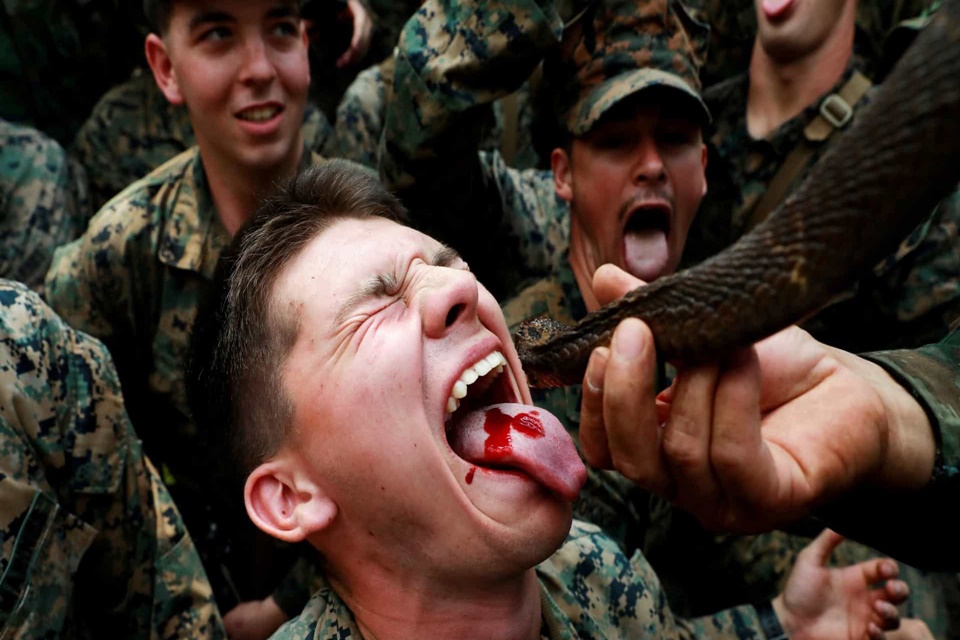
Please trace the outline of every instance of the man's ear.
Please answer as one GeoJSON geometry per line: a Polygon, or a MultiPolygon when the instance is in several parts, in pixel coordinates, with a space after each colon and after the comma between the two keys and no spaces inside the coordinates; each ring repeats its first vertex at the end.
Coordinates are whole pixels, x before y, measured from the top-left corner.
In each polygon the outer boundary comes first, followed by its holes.
{"type": "Polygon", "coordinates": [[[554,148],[551,154],[551,165],[554,177],[555,186],[555,190],[558,196],[567,202],[571,202],[573,198],[573,191],[571,173],[571,159],[567,152],[561,148],[554,148]]]}
{"type": "Polygon", "coordinates": [[[152,33],[147,36],[145,43],[145,54],[156,83],[170,103],[181,106],[184,102],[165,42],[156,34],[152,33]]]}
{"type": "Polygon", "coordinates": [[[336,503],[317,485],[306,478],[292,465],[292,461],[282,455],[257,467],[247,479],[244,492],[245,505],[249,517],[257,527],[269,535],[286,542],[299,542],[319,531],[326,529],[334,520],[338,511],[336,503]]]}

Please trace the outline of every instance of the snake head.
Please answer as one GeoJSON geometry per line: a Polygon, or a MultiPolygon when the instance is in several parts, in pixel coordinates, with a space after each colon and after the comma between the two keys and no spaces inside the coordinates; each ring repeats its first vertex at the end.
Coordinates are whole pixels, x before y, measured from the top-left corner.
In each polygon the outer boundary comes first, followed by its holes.
{"type": "Polygon", "coordinates": [[[567,384],[553,380],[553,368],[544,362],[545,347],[554,339],[570,328],[544,315],[540,315],[522,322],[518,327],[513,336],[514,344],[530,386],[536,388],[547,388],[567,384]]]}

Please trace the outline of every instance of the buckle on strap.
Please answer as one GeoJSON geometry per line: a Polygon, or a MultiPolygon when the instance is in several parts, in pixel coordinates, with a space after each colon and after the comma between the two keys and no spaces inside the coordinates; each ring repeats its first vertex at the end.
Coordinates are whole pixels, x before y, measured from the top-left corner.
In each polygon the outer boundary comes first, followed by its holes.
{"type": "Polygon", "coordinates": [[[854,110],[842,97],[835,93],[833,93],[823,100],[819,108],[820,115],[831,124],[834,128],[839,129],[843,128],[853,117],[854,110]]]}

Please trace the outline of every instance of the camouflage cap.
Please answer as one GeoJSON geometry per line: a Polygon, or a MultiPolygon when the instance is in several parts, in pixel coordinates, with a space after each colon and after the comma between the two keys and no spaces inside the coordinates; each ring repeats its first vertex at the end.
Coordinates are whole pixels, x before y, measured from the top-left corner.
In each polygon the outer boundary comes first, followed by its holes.
{"type": "Polygon", "coordinates": [[[607,111],[622,100],[650,87],[676,89],[679,97],[693,100],[705,122],[709,122],[710,114],[700,95],[699,70],[705,57],[709,28],[693,19],[678,0],[601,0],[594,3],[565,29],[563,49],[554,60],[549,61],[544,73],[550,75],[555,99],[559,99],[561,125],[575,136],[586,134],[607,111]]]}

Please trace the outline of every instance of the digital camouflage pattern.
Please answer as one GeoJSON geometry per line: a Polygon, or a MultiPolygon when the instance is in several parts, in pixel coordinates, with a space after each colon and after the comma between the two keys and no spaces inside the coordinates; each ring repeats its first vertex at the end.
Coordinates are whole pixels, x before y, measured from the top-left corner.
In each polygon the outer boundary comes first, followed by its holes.
{"type": "Polygon", "coordinates": [[[92,215],[86,175],[82,167],[70,159],[58,143],[35,129],[0,120],[0,277],[23,282],[35,288],[41,285],[56,248],[71,241],[82,233],[92,215]]]}
{"type": "Polygon", "coordinates": [[[23,638],[226,638],[222,623],[195,546],[159,476],[145,456],[124,410],[120,387],[110,356],[102,344],[62,322],[40,298],[21,284],[0,280],[0,550],[0,636],[23,638]]]}
{"type": "MultiPolygon", "coordinates": [[[[854,352],[925,345],[943,338],[954,319],[960,316],[960,194],[955,193],[943,201],[917,229],[903,241],[897,251],[880,262],[870,274],[829,307],[802,325],[821,341],[854,352]]],[[[751,213],[790,153],[805,139],[804,128],[819,114],[819,101],[762,139],[753,139],[747,131],[746,116],[748,77],[742,74],[707,91],[706,97],[715,117],[715,129],[709,140],[710,156],[707,167],[709,189],[691,229],[683,260],[690,265],[715,254],[746,233],[751,213]]],[[[816,150],[792,188],[796,186],[838,135],[821,142],[811,141],[816,150]]],[[[836,92],[856,70],[864,69],[862,60],[856,55],[831,93],[836,92]]],[[[858,102],[856,110],[871,99],[874,89],[858,102]]]]}
{"type": "MultiPolygon", "coordinates": [[[[196,141],[186,107],[169,104],[149,70],[138,69],[129,79],[108,91],[98,102],[78,132],[70,150],[72,155],[87,169],[95,212],[129,185],[143,177],[172,158],[195,145],[196,141]]],[[[325,115],[314,106],[307,104],[302,131],[305,147],[320,151],[326,144],[332,132],[325,115]]]]}
{"type": "Polygon", "coordinates": [[[668,0],[639,0],[623,2],[612,1],[592,3],[582,16],[564,27],[563,46],[558,54],[549,56],[544,71],[546,87],[557,99],[557,108],[566,129],[576,137],[587,133],[606,111],[622,100],[650,87],[670,87],[701,107],[704,123],[710,119],[700,95],[699,70],[706,54],[708,27],[695,21],[680,2],[668,0]]]}
{"type": "MultiPolygon", "coordinates": [[[[326,156],[347,159],[376,170],[378,166],[378,155],[388,100],[392,90],[395,60],[392,56],[380,63],[362,71],[347,89],[337,109],[332,137],[323,150],[326,156]]],[[[478,144],[480,150],[500,150],[507,165],[520,169],[533,168],[542,163],[533,145],[532,134],[533,107],[530,101],[530,86],[526,82],[517,92],[493,103],[493,122],[489,123],[478,144]]]]}
{"type": "MultiPolygon", "coordinates": [[[[238,538],[252,527],[239,505],[219,499],[217,492],[228,486],[227,473],[216,456],[207,431],[194,424],[189,413],[183,376],[189,345],[189,334],[200,302],[211,283],[218,257],[231,240],[214,207],[197,148],[182,153],[113,198],[92,220],[84,235],[57,251],[46,278],[45,291],[48,302],[69,324],[102,340],[114,355],[131,418],[152,460],[158,465],[193,534],[222,606],[226,607],[224,588],[237,597],[230,580],[210,568],[232,563],[232,582],[243,585],[244,573],[237,567],[250,567],[249,550],[244,551],[238,538]]],[[[304,152],[304,162],[320,162],[319,156],[304,152]]]]}
{"type": "Polygon", "coordinates": [[[0,118],[32,125],[67,146],[97,100],[107,89],[127,78],[135,65],[143,59],[143,23],[140,3],[127,0],[3,0],[0,4],[0,118]]]}
{"type": "MultiPolygon", "coordinates": [[[[606,640],[648,638],[702,638],[763,640],[766,636],[759,623],[756,610],[748,605],[693,620],[682,620],[675,617],[666,605],[657,577],[640,553],[628,559],[614,543],[595,526],[574,521],[570,534],[559,550],[536,569],[540,585],[542,611],[541,640],[606,640]]],[[[302,613],[279,629],[271,638],[280,639],[336,640],[363,637],[351,612],[329,584],[324,584],[308,603],[302,613]]]]}

